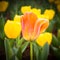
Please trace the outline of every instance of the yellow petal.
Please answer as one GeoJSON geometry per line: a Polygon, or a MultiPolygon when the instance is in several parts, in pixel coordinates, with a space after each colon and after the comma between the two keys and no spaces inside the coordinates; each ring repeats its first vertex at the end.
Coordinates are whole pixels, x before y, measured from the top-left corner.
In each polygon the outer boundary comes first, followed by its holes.
{"type": "Polygon", "coordinates": [[[60,0],[57,0],[53,2],[56,4],[60,4],[60,0]]]}
{"type": "Polygon", "coordinates": [[[52,20],[55,14],[55,11],[51,9],[50,10],[46,9],[44,13],[45,17],[50,20],[52,20]]]}
{"type": "Polygon", "coordinates": [[[20,15],[15,15],[14,20],[14,21],[21,22],[20,15]]]}
{"type": "Polygon", "coordinates": [[[40,34],[36,41],[38,45],[43,47],[47,42],[50,46],[52,39],[52,34],[47,32],[40,34]]]}
{"type": "Polygon", "coordinates": [[[31,10],[31,6],[22,6],[21,8],[21,12],[24,14],[26,12],[32,11],[31,10]]]}
{"type": "Polygon", "coordinates": [[[60,4],[59,5],[58,3],[57,8],[60,13],[60,4]]]}
{"type": "Polygon", "coordinates": [[[30,12],[32,12],[38,16],[39,19],[41,13],[41,9],[34,8],[30,10],[32,11],[30,12]]]}
{"type": "Polygon", "coordinates": [[[53,0],[49,0],[50,3],[53,3],[55,1],[53,0]]]}
{"type": "Polygon", "coordinates": [[[20,35],[21,29],[21,24],[17,22],[8,20],[7,21],[4,27],[4,31],[7,37],[10,38],[16,38],[20,35]]]}
{"type": "Polygon", "coordinates": [[[0,4],[0,12],[5,12],[8,6],[8,2],[6,1],[1,1],[0,4]]]}

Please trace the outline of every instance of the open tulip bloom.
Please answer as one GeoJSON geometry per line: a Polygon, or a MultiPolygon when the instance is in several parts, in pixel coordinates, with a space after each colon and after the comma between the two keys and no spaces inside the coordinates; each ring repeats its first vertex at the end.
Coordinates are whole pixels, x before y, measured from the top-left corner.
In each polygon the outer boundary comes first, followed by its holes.
{"type": "MultiPolygon", "coordinates": [[[[16,55],[19,55],[19,52],[20,52],[20,55],[21,55],[21,52],[23,53],[24,49],[26,49],[26,47],[28,45],[28,43],[25,43],[26,44],[22,43],[23,40],[21,39],[24,38],[24,40],[26,40],[27,42],[30,42],[30,58],[31,58],[31,60],[33,60],[33,46],[32,46],[33,44],[31,43],[36,40],[41,33],[44,32],[48,28],[49,25],[49,20],[44,18],[38,18],[37,15],[32,12],[26,12],[26,13],[24,13],[25,14],[20,16],[20,22],[19,21],[16,21],[14,20],[14,21],[7,21],[4,27],[4,31],[6,35],[9,39],[11,38],[11,39],[16,39],[17,40],[17,43],[14,46],[14,49],[16,49],[17,48],[17,50],[15,50],[16,52],[15,53],[16,55]],[[18,35],[21,35],[19,34],[21,32],[22,29],[22,37],[18,39],[16,39],[18,37],[18,35]],[[24,48],[21,47],[26,46],[24,48]],[[19,46],[20,46],[20,49],[19,49],[19,46]],[[23,44],[22,46],[21,44],[23,44]],[[22,50],[22,51],[19,51],[22,50]],[[19,27],[19,26],[21,26],[19,27]],[[11,27],[9,28],[9,27],[11,27]],[[16,45],[17,44],[17,46],[16,45]],[[15,47],[16,46],[16,48],[15,47]],[[20,24],[19,24],[20,23],[20,24]],[[18,48],[17,47],[18,47],[18,48]],[[22,49],[21,48],[22,48],[22,49]],[[17,53],[17,54],[16,53],[17,53]]],[[[6,46],[7,46],[7,41],[5,41],[5,50],[7,50],[6,53],[8,50],[6,49],[6,46]]],[[[20,58],[19,60],[21,60],[21,56],[18,56],[20,58]]],[[[17,19],[19,19],[16,17],[17,19]]],[[[8,45],[9,46],[9,45],[8,45]]],[[[8,55],[7,56],[8,56],[8,55]]],[[[15,55],[14,55],[15,56],[15,55]]],[[[7,57],[8,58],[8,57],[7,57]]]]}
{"type": "Polygon", "coordinates": [[[22,30],[22,34],[24,39],[29,41],[33,41],[34,40],[38,37],[40,33],[44,32],[47,28],[49,24],[49,21],[47,19],[41,18],[38,19],[38,18],[35,14],[31,12],[29,12],[25,13],[25,14],[21,16],[21,20],[22,30]]]}

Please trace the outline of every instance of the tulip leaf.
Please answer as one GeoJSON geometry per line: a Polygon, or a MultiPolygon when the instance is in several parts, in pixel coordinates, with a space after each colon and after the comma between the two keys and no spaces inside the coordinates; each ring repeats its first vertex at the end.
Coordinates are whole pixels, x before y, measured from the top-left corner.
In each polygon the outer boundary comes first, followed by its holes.
{"type": "Polygon", "coordinates": [[[49,46],[47,42],[42,48],[40,58],[40,60],[47,60],[47,58],[49,54],[49,46]]]}
{"type": "Polygon", "coordinates": [[[27,42],[23,43],[23,45],[21,47],[22,53],[23,53],[29,44],[28,40],[27,42]]]}
{"type": "Polygon", "coordinates": [[[52,51],[52,53],[56,56],[57,60],[60,60],[60,48],[57,48],[51,45],[52,51]]]}
{"type": "Polygon", "coordinates": [[[51,32],[53,29],[55,22],[53,19],[52,21],[50,21],[49,27],[47,29],[48,32],[51,32]]]}
{"type": "Polygon", "coordinates": [[[6,60],[11,60],[9,59],[13,56],[13,52],[9,42],[9,39],[5,39],[4,42],[5,49],[6,55],[6,60]]]}
{"type": "Polygon", "coordinates": [[[4,17],[0,17],[0,38],[3,39],[4,39],[4,27],[5,21],[4,17]]]}
{"type": "Polygon", "coordinates": [[[17,47],[20,47],[23,43],[25,41],[22,37],[21,40],[19,36],[16,40],[16,43],[17,47]]]}
{"type": "Polygon", "coordinates": [[[40,53],[41,47],[39,46],[34,42],[33,44],[34,52],[34,60],[40,60],[40,55],[41,51],[40,53]]]}
{"type": "Polygon", "coordinates": [[[56,47],[60,46],[59,45],[59,42],[56,36],[54,34],[52,40],[52,45],[56,47]]]}
{"type": "Polygon", "coordinates": [[[24,42],[19,48],[17,52],[17,56],[19,60],[23,59],[22,58],[22,54],[26,49],[29,43],[30,42],[24,42]]]}

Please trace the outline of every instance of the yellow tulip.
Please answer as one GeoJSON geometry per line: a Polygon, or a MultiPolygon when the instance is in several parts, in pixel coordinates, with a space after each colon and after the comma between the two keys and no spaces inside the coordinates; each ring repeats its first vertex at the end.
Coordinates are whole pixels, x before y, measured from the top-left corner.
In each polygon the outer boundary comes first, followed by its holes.
{"type": "Polygon", "coordinates": [[[42,47],[47,43],[50,45],[52,40],[52,34],[48,32],[47,32],[40,34],[36,41],[38,45],[42,47]]]}
{"type": "Polygon", "coordinates": [[[50,3],[53,3],[55,1],[53,0],[49,0],[50,3]]]}
{"type": "Polygon", "coordinates": [[[41,14],[41,9],[32,8],[31,11],[32,12],[38,16],[39,19],[41,14]]]}
{"type": "Polygon", "coordinates": [[[60,4],[59,5],[58,3],[57,8],[60,13],[60,4]]]}
{"type": "Polygon", "coordinates": [[[8,6],[8,2],[5,1],[1,1],[0,4],[0,12],[5,12],[8,6]]]}
{"type": "Polygon", "coordinates": [[[14,20],[14,21],[21,22],[20,15],[15,15],[14,20]]]}
{"type": "Polygon", "coordinates": [[[19,22],[7,20],[7,21],[4,27],[4,31],[7,37],[10,38],[16,38],[20,35],[21,29],[21,24],[19,22]]]}
{"type": "Polygon", "coordinates": [[[58,33],[57,34],[58,38],[60,38],[60,29],[58,29],[58,33]]]}
{"type": "Polygon", "coordinates": [[[50,19],[48,20],[52,20],[55,14],[55,11],[51,9],[50,10],[46,9],[44,13],[45,18],[50,19]]]}
{"type": "Polygon", "coordinates": [[[24,14],[26,12],[32,11],[31,10],[31,6],[22,6],[21,8],[21,12],[24,14]]]}
{"type": "Polygon", "coordinates": [[[56,4],[60,4],[60,0],[56,0],[54,3],[56,4]]]}

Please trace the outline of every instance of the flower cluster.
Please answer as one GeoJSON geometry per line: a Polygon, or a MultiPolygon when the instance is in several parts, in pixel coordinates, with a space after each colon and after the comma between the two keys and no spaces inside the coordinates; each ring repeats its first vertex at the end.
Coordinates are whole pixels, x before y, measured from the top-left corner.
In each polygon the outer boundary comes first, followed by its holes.
{"type": "Polygon", "coordinates": [[[32,41],[36,40],[36,41],[40,46],[44,46],[46,42],[47,43],[50,45],[51,43],[52,38],[52,34],[47,32],[43,33],[48,27],[49,25],[49,20],[52,20],[54,16],[55,13],[54,10],[50,9],[51,10],[46,9],[44,13],[45,14],[41,14],[41,9],[33,8],[31,10],[31,6],[22,6],[21,9],[21,13],[22,11],[23,15],[15,15],[14,19],[12,20],[14,21],[8,20],[7,21],[4,27],[4,29],[5,33],[8,38],[17,38],[20,34],[22,30],[22,32],[23,38],[28,41],[32,41]],[[48,36],[48,37],[47,38],[47,36],[48,36]],[[44,38],[43,39],[43,37],[44,37],[44,38]],[[43,42],[43,40],[44,40],[44,41],[43,42]]]}
{"type": "MultiPolygon", "coordinates": [[[[37,57],[39,54],[41,57],[42,55],[41,59],[43,60],[43,57],[42,59],[43,55],[46,55],[46,59],[47,58],[49,51],[48,53],[49,49],[49,45],[50,46],[52,41],[53,35],[51,32],[47,32],[48,29],[47,29],[49,26],[50,21],[54,18],[55,12],[53,9],[47,9],[42,13],[41,14],[41,9],[35,8],[30,7],[32,6],[23,6],[22,5],[20,13],[21,11],[22,14],[21,15],[15,14],[14,18],[12,20],[8,19],[5,24],[4,27],[4,32],[6,36],[4,37],[6,37],[4,41],[5,46],[6,54],[7,57],[5,57],[9,59],[7,60],[9,60],[13,57],[17,57],[17,59],[22,60],[22,55],[23,53],[26,49],[29,44],[30,48],[29,46],[30,50],[30,60],[33,60],[34,59],[33,55],[36,54],[36,60],[39,60],[40,58],[40,57],[37,57]],[[9,53],[10,51],[11,53],[11,57],[9,53]],[[36,50],[34,49],[37,49],[37,52],[35,52],[36,50]],[[9,52],[8,51],[9,48],[9,52]],[[47,53],[47,55],[45,54],[47,53]],[[9,41],[10,40],[12,41],[9,41]],[[38,52],[40,53],[37,53],[38,52]]],[[[6,11],[6,8],[8,7],[6,7],[4,11],[6,11]]]]}
{"type": "Polygon", "coordinates": [[[52,9],[46,9],[42,15],[41,13],[41,9],[33,8],[30,7],[32,6],[23,6],[21,7],[21,11],[24,15],[25,12],[32,12],[38,16],[38,18],[44,18],[50,20],[52,20],[55,14],[55,11],[52,9]]]}

